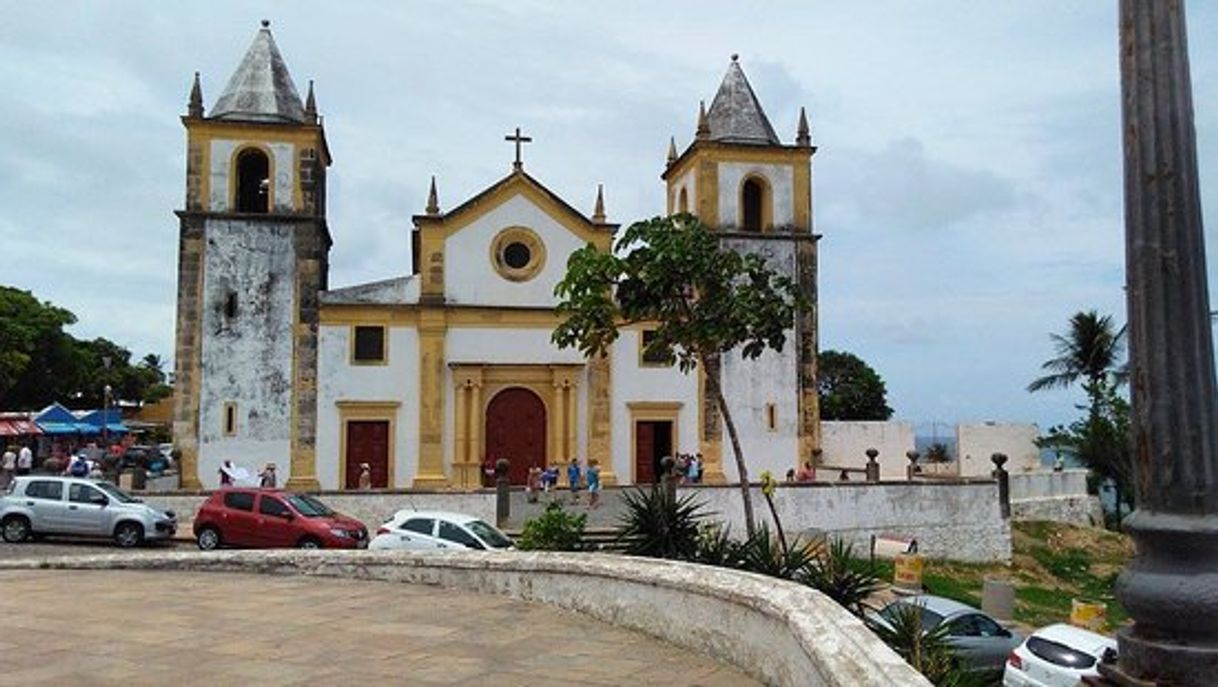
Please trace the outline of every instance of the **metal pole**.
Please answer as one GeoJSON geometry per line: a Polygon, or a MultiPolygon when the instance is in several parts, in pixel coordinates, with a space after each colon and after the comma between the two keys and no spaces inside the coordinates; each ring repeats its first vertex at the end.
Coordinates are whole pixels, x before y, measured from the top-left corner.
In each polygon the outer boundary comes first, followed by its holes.
{"type": "Polygon", "coordinates": [[[1184,11],[1182,0],[1120,0],[1120,48],[1124,152],[1128,327],[1133,417],[1132,423],[1138,509],[1125,522],[1138,551],[1117,582],[1116,595],[1135,622],[1119,632],[1119,676],[1174,685],[1211,685],[1218,672],[1218,474],[1218,396],[1216,392],[1184,11]]]}

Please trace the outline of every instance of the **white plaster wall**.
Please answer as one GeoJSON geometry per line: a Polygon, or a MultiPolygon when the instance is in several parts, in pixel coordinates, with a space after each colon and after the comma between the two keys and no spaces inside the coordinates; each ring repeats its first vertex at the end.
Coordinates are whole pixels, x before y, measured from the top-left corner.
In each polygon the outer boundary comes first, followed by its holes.
{"type": "Polygon", "coordinates": [[[293,340],[292,331],[295,303],[295,255],[292,225],[208,219],[204,229],[206,243],[202,302],[198,477],[206,487],[218,484],[218,469],[225,459],[256,471],[267,462],[277,462],[282,480],[290,477],[290,456],[293,340]],[[225,403],[237,404],[237,430],[235,436],[225,436],[223,424],[225,403]],[[237,293],[237,316],[231,320],[222,313],[228,292],[237,293]]]}
{"type": "Polygon", "coordinates": [[[350,364],[351,326],[324,325],[319,328],[318,423],[316,458],[317,476],[322,489],[339,489],[343,487],[339,467],[342,431],[338,401],[395,401],[399,403],[395,419],[395,434],[393,438],[395,486],[408,486],[417,472],[419,447],[418,438],[418,335],[414,327],[390,327],[387,333],[387,365],[354,365],[350,364]]]}
{"type": "MultiPolygon", "coordinates": [[[[867,484],[859,482],[803,485],[781,485],[774,495],[775,507],[788,535],[811,530],[828,533],[854,543],[856,553],[865,554],[869,549],[871,535],[892,534],[918,539],[920,551],[930,557],[969,562],[1008,562],[1011,556],[1011,538],[1009,522],[1002,519],[995,481],[966,483],[928,483],[912,482],[867,484]]],[[[693,493],[737,533],[745,532],[742,501],[738,487],[681,487],[681,495],[693,493]]],[[[753,487],[752,494],[755,516],[758,522],[773,522],[759,488],[753,487]]]]}
{"type": "Polygon", "coordinates": [[[446,298],[450,303],[486,305],[552,307],[557,303],[553,289],[565,274],[569,254],[585,246],[584,242],[523,196],[516,195],[448,238],[445,247],[446,298]],[[494,268],[490,248],[494,238],[500,231],[513,226],[528,227],[540,237],[546,248],[545,263],[540,273],[528,281],[518,282],[505,279],[494,268]]]}
{"type": "Polygon", "coordinates": [[[611,351],[611,453],[614,471],[620,484],[632,483],[634,467],[631,462],[633,455],[631,417],[628,403],[643,401],[678,402],[682,404],[678,416],[674,451],[695,454],[698,450],[698,383],[696,370],[684,375],[676,365],[669,367],[639,367],[639,358],[641,329],[625,329],[611,351]]]}
{"type": "MultiPolygon", "coordinates": [[[[915,448],[915,438],[913,426],[909,422],[893,421],[822,421],[821,425],[823,454],[822,459],[825,464],[847,467],[863,468],[867,464],[866,450],[873,447],[880,452],[877,461],[880,465],[880,479],[905,479],[908,462],[905,453],[915,448]]],[[[837,474],[817,474],[820,480],[837,480],[837,474]]]]}
{"type": "Polygon", "coordinates": [[[695,167],[691,169],[679,177],[670,185],[671,203],[671,214],[675,214],[681,212],[679,200],[680,198],[680,193],[683,188],[686,192],[687,204],[686,211],[696,214],[697,206],[697,192],[695,178],[695,167]]]}
{"type": "Polygon", "coordinates": [[[1087,494],[1087,469],[1075,468],[1061,471],[1043,470],[1021,473],[1013,472],[1009,475],[1010,495],[1012,500],[1068,496],[1079,496],[1087,494]]]}
{"type": "Polygon", "coordinates": [[[957,426],[958,452],[961,477],[988,476],[993,469],[991,454],[998,452],[1006,454],[1009,460],[1005,468],[1012,473],[1040,468],[1039,450],[1034,443],[1040,432],[1035,424],[985,422],[974,424],[961,424],[957,426]]]}
{"type": "MultiPolygon", "coordinates": [[[[788,344],[781,353],[767,350],[756,360],[744,360],[736,350],[721,357],[721,365],[724,394],[740,438],[741,448],[752,480],[756,480],[763,470],[768,470],[780,479],[798,462],[798,402],[796,389],[797,369],[794,341],[788,338],[788,344]],[[765,408],[769,402],[776,405],[776,430],[769,430],[765,408]]],[[[723,428],[722,453],[724,472],[729,482],[739,481],[739,475],[725,424],[723,428]]]]}
{"type": "MultiPolygon", "coordinates": [[[[230,177],[233,152],[239,147],[254,142],[245,140],[216,139],[211,142],[210,157],[210,190],[209,207],[212,212],[226,212],[230,210],[229,203],[230,177]]],[[[293,208],[293,192],[295,185],[295,148],[293,144],[280,142],[267,144],[272,154],[271,164],[274,181],[274,190],[275,212],[291,212],[293,208]]]]}
{"type": "Polygon", "coordinates": [[[754,174],[764,177],[770,184],[773,207],[772,221],[775,227],[794,224],[793,190],[794,186],[794,168],[790,165],[724,162],[718,165],[719,201],[719,219],[721,225],[727,227],[738,226],[741,220],[739,206],[741,184],[747,175],[754,174]]]}

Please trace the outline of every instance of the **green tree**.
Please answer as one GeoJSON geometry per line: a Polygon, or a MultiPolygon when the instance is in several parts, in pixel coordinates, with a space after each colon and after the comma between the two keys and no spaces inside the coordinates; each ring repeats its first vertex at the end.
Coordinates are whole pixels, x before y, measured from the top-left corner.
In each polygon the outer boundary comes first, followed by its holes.
{"type": "Polygon", "coordinates": [[[821,353],[818,358],[817,389],[820,402],[820,413],[823,420],[880,421],[890,419],[894,411],[886,404],[886,386],[879,374],[860,358],[848,352],[828,350],[821,353]]]}
{"type": "MultiPolygon", "coordinates": [[[[637,323],[655,323],[655,333],[643,354],[673,359],[684,373],[700,365],[714,367],[722,354],[738,349],[744,359],[755,359],[766,349],[782,350],[799,309],[806,306],[792,280],[768,268],[762,256],[738,253],[722,246],[717,236],[690,213],[634,222],[619,238],[619,253],[603,252],[591,244],[571,255],[565,276],[555,289],[561,301],[557,308],[564,319],[553,333],[553,341],[561,348],[576,347],[588,357],[605,355],[618,336],[621,328],[637,323]]],[[[715,400],[727,429],[739,475],[748,534],[756,533],[747,469],[737,431],[716,374],[706,375],[706,389],[715,400]]]]}
{"type": "Polygon", "coordinates": [[[1101,477],[1112,479],[1117,489],[1118,515],[1122,501],[1132,505],[1133,465],[1130,429],[1130,410],[1128,402],[1120,395],[1119,389],[1128,379],[1123,359],[1125,327],[1115,328],[1110,315],[1101,316],[1094,310],[1076,313],[1070,320],[1070,328],[1067,334],[1051,334],[1057,356],[1045,362],[1041,368],[1050,374],[1034,379],[1027,389],[1032,392],[1081,384],[1088,399],[1084,417],[1065,427],[1054,427],[1038,442],[1042,446],[1070,448],[1088,468],[1101,477]]]}

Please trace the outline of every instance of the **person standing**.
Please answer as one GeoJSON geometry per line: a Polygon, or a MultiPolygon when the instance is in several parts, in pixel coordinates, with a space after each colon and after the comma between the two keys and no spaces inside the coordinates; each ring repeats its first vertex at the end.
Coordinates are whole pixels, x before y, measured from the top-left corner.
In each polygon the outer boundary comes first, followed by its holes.
{"type": "Polygon", "coordinates": [[[17,455],[12,446],[8,446],[0,460],[0,489],[6,488],[11,483],[14,478],[16,470],[17,455]]]}
{"type": "Polygon", "coordinates": [[[358,486],[360,490],[370,490],[372,487],[372,480],[370,464],[366,463],[361,463],[360,467],[361,471],[358,480],[358,486]]]}
{"type": "Polygon", "coordinates": [[[587,475],[587,481],[589,497],[588,509],[595,509],[599,507],[601,486],[600,479],[600,468],[597,459],[593,458],[588,460],[587,475]]]}
{"type": "Polygon", "coordinates": [[[277,487],[277,482],[276,467],[275,463],[267,463],[263,471],[259,473],[260,481],[260,486],[263,488],[273,489],[277,487]]]}
{"type": "Polygon", "coordinates": [[[696,484],[701,481],[701,475],[702,465],[699,456],[690,456],[686,468],[686,482],[696,484]]]}
{"type": "Polygon", "coordinates": [[[572,503],[579,503],[579,490],[581,479],[581,469],[577,458],[572,458],[567,469],[567,474],[569,482],[569,486],[572,497],[572,503]]]}
{"type": "Polygon", "coordinates": [[[233,467],[231,460],[225,460],[219,471],[219,475],[220,487],[223,488],[232,486],[233,482],[231,471],[233,467]]]}
{"type": "Polygon", "coordinates": [[[20,476],[29,475],[33,468],[33,454],[28,445],[22,445],[19,451],[16,464],[16,473],[20,476]]]}

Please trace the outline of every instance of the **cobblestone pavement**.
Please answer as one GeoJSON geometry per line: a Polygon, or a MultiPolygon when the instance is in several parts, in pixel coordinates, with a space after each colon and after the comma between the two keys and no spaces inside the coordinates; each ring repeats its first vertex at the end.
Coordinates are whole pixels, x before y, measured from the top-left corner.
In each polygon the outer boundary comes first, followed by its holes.
{"type": "Polygon", "coordinates": [[[0,622],[4,650],[0,660],[0,685],[316,685],[407,685],[510,686],[585,685],[744,686],[759,684],[725,665],[645,636],[551,607],[508,599],[422,586],[319,578],[264,576],[243,574],[118,571],[41,571],[0,572],[0,622]]]}

